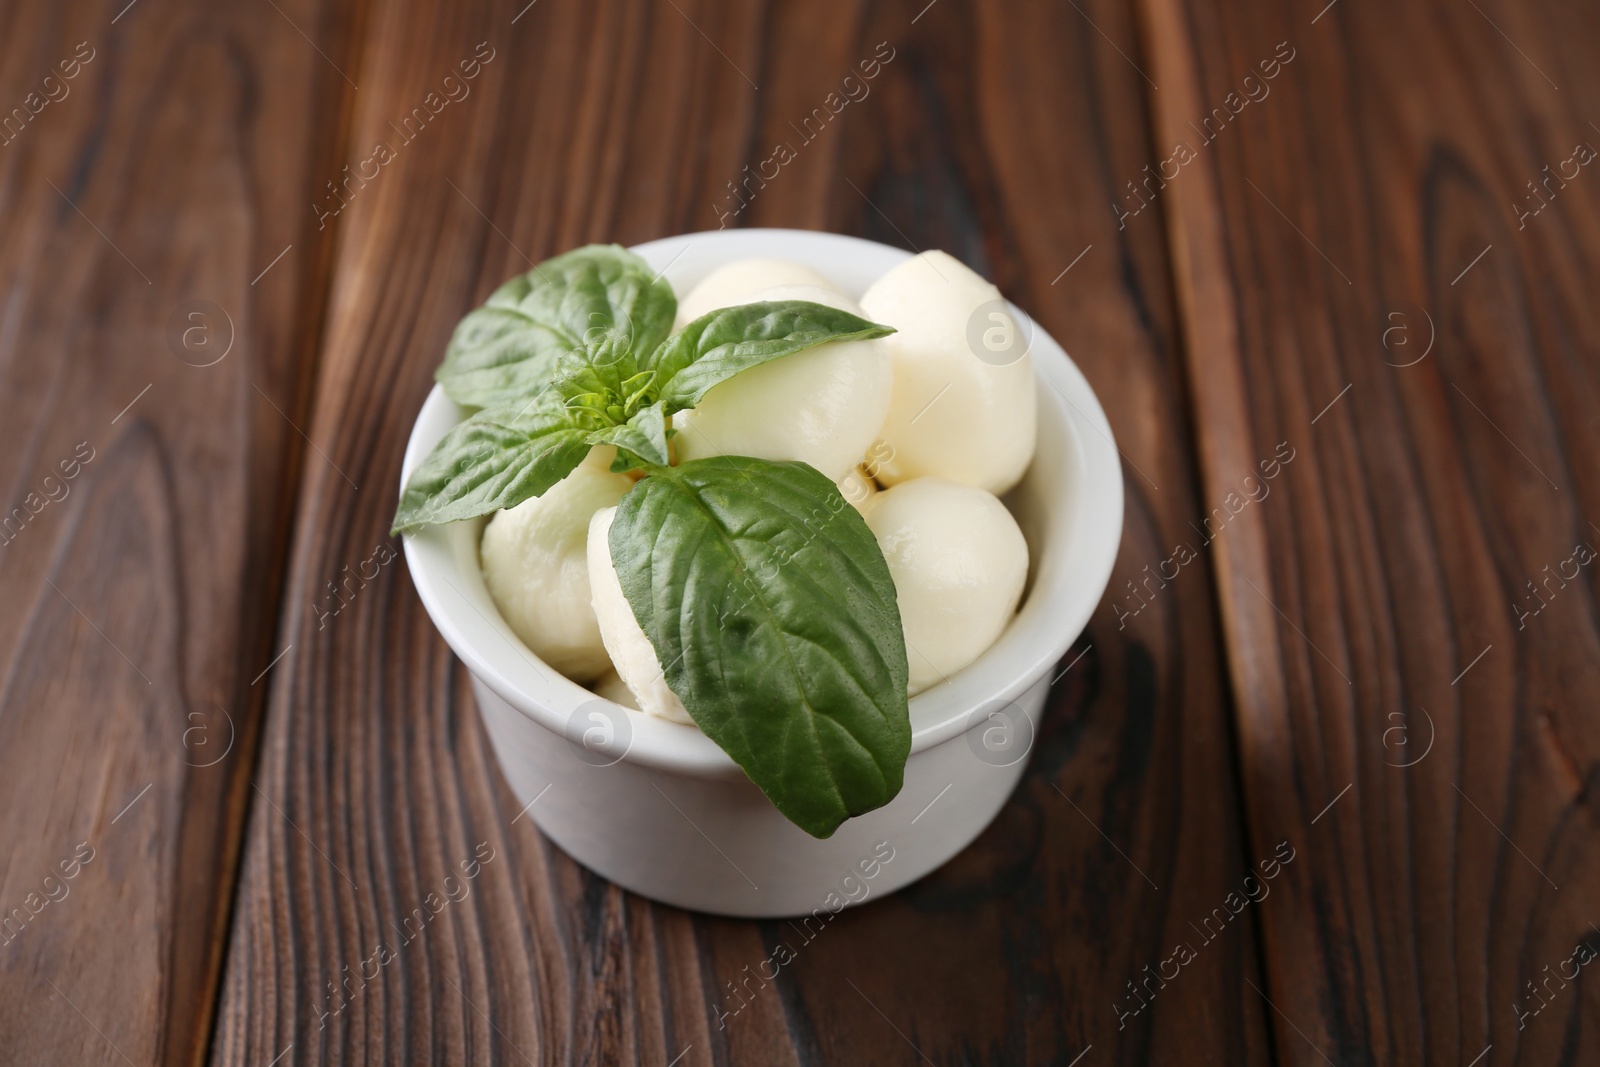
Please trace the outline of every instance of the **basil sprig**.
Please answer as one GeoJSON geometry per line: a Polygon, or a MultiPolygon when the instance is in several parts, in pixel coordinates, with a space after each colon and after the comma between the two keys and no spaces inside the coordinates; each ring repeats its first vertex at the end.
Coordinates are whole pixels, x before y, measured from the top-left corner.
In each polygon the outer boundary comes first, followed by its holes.
{"type": "Polygon", "coordinates": [[[395,533],[428,524],[464,520],[508,508],[541,494],[575,468],[592,445],[617,445],[616,469],[667,467],[670,415],[694,406],[710,388],[746,369],[823,343],[883,337],[894,331],[847,312],[804,301],[767,302],[716,310],[668,336],[677,301],[669,285],[652,277],[643,259],[617,246],[590,246],[553,258],[503,286],[459,325],[437,376],[447,394],[460,403],[483,408],[446,435],[410,477],[393,523],[395,533]]]}
{"type": "Polygon", "coordinates": [[[643,468],[646,475],[621,500],[609,544],[624,594],[663,665],[669,686],[701,729],[730,755],[785,816],[815,837],[829,837],[843,820],[884,805],[899,792],[910,745],[905,644],[894,586],[882,553],[864,521],[829,479],[806,464],[726,456],[669,466],[671,415],[693,407],[716,385],[751,367],[825,343],[882,337],[894,331],[843,311],[804,301],[756,303],[713,311],[669,336],[677,299],[640,258],[616,246],[589,246],[558,257],[507,283],[459,324],[437,376],[449,396],[478,410],[449,432],[408,478],[394,521],[395,532],[486,515],[540,495],[576,469],[594,445],[615,445],[614,471],[643,468]]]}

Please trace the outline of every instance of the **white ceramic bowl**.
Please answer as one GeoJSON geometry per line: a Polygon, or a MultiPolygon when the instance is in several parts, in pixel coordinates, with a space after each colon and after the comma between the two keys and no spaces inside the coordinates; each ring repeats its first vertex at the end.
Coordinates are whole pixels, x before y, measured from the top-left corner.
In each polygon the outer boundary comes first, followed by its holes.
{"type": "MultiPolygon", "coordinates": [[[[470,671],[480,709],[506,778],[528,815],[550,839],[587,867],[639,894],[682,907],[735,916],[778,917],[829,912],[902,887],[953,857],[991,822],[1022,774],[1054,667],[1087,623],[1106,586],[1120,540],[1123,494],[1119,459],[1105,415],[1082,374],[1055,341],[1034,326],[1031,353],[1038,380],[1038,450],[1024,481],[1006,497],[1030,544],[1030,578],[1018,616],[976,663],[909,701],[913,738],[901,793],[888,806],[847,821],[826,841],[810,837],[780,815],[723,751],[696,729],[623,709],[566,679],[527,650],[500,617],[484,585],[477,552],[482,521],[427,528],[404,540],[410,573],[432,621],[470,671]]],[[[699,233],[655,241],[634,248],[682,294],[719,265],[751,256],[790,259],[816,268],[854,298],[910,252],[859,239],[818,232],[756,229],[699,233]]],[[[418,415],[403,462],[402,481],[463,414],[436,386],[418,415]]]]}

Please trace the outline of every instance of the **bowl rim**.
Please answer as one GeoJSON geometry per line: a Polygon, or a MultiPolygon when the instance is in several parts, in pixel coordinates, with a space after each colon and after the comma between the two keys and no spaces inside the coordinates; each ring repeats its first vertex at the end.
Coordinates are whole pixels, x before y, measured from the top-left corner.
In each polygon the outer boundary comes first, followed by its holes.
{"type": "MultiPolygon", "coordinates": [[[[1030,560],[1030,587],[1019,615],[983,655],[945,681],[911,698],[912,756],[973,728],[1033,686],[1065,653],[1082,632],[1105,591],[1120,546],[1124,499],[1120,459],[1108,420],[1087,379],[1060,345],[1010,300],[1006,303],[1033,331],[1029,352],[1038,384],[1040,422],[1053,418],[1075,446],[1071,474],[1081,481],[1072,524],[1061,523],[1047,544],[1030,545],[1030,554],[1070,551],[1075,563],[1046,587],[1034,578],[1044,573],[1030,560]],[[1048,625],[1019,626],[1022,616],[1048,609],[1048,625]]],[[[521,644],[495,610],[477,566],[464,571],[459,540],[470,526],[474,563],[478,523],[426,527],[402,537],[409,573],[431,621],[474,677],[535,723],[575,741],[580,735],[594,763],[624,761],[693,777],[744,778],[734,761],[698,729],[620,707],[562,675],[521,644]],[[610,729],[597,738],[585,731],[598,710],[610,729]]],[[[912,252],[859,238],[819,231],[752,228],[701,232],[660,239],[631,247],[665,274],[694,246],[721,252],[709,266],[755,257],[800,260],[828,273],[828,262],[881,263],[885,269],[914,256],[912,252]]],[[[398,490],[441,436],[462,419],[462,410],[435,383],[418,413],[405,450],[398,490]]]]}

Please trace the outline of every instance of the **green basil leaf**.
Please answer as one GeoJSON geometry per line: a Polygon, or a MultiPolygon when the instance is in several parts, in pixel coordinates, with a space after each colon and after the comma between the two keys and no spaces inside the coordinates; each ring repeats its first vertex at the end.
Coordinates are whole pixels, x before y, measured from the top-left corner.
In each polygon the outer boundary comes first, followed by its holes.
{"type": "Polygon", "coordinates": [[[619,454],[612,466],[613,471],[633,469],[639,465],[621,454],[627,452],[649,464],[665,468],[670,462],[664,413],[659,403],[639,410],[626,424],[610,427],[596,432],[590,437],[594,444],[606,443],[618,446],[619,454]]]}
{"type": "Polygon", "coordinates": [[[622,498],[609,538],[622,589],[663,664],[669,686],[704,732],[730,755],[785,816],[812,835],[826,838],[847,818],[883,806],[899,792],[910,747],[905,644],[893,580],[872,532],[831,481],[806,464],[726,456],[688,462],[646,477],[622,498]]]}
{"type": "Polygon", "coordinates": [[[402,494],[393,526],[396,533],[423,525],[464,520],[514,506],[543,493],[578,467],[589,451],[591,432],[574,424],[567,412],[555,402],[497,407],[478,412],[446,434],[427,458],[413,471],[402,494]]]}
{"type": "Polygon", "coordinates": [[[667,414],[694,407],[709,389],[746,369],[823,343],[883,337],[895,332],[892,328],[867,321],[851,313],[805,301],[781,301],[750,304],[717,310],[699,318],[668,339],[646,362],[649,369],[655,370],[667,414]]]}
{"type": "Polygon", "coordinates": [[[599,342],[559,358],[552,369],[547,392],[561,400],[578,424],[594,429],[623,425],[629,418],[629,397],[640,394],[641,377],[635,360],[625,338],[609,335],[599,342]]]}
{"type": "Polygon", "coordinates": [[[634,351],[652,352],[669,333],[678,305],[669,283],[657,276],[640,257],[618,246],[589,245],[549,260],[500,286],[484,306],[466,315],[458,325],[435,377],[457,403],[486,407],[534,395],[545,387],[561,355],[586,348],[605,335],[621,336],[634,351]]]}
{"type": "Polygon", "coordinates": [[[581,347],[582,343],[557,325],[538,322],[517,311],[489,305],[470,312],[459,323],[447,347],[445,359],[434,375],[451,398],[461,404],[485,407],[537,393],[546,383],[556,360],[565,353],[581,347]]]}

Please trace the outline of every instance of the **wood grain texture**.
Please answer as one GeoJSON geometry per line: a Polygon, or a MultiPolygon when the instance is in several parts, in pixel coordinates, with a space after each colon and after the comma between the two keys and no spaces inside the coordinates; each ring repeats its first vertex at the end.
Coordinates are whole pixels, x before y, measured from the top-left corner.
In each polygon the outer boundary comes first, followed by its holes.
{"type": "Polygon", "coordinates": [[[1024,785],[972,848],[915,887],[847,914],[724,1026],[729,987],[790,934],[782,925],[714,919],[655,905],[588,875],[537,834],[498,776],[460,667],[434,632],[397,560],[329,616],[326,586],[385,544],[404,441],[453,323],[510,273],[587,240],[634,241],[712,227],[731,210],[723,190],[785,140],[797,155],[729,224],[818,227],[953,251],[993,277],[1072,351],[1104,398],[1128,462],[1129,510],[1118,589],[1170,554],[1198,508],[1160,225],[1122,231],[1098,205],[1148,157],[1142,76],[1121,56],[1136,40],[1129,13],[1112,4],[924,5],[609,3],[392,4],[374,11],[363,47],[351,158],[361,156],[483,41],[493,52],[465,98],[450,104],[338,213],[340,250],[309,435],[329,461],[307,463],[279,643],[296,651],[274,675],[214,1045],[217,1062],[681,1063],[686,1064],[1074,1062],[1264,1062],[1267,1052],[1252,912],[1207,943],[1190,931],[1234,893],[1258,856],[1243,849],[1208,560],[1193,561],[1130,621],[1106,606],[1066,661],[1024,785]],[[383,964],[363,963],[477,849],[490,856],[465,894],[383,964]],[[795,129],[881,41],[895,52],[870,89],[813,138],[795,129]],[[1129,989],[1187,939],[1199,950],[1149,1009],[1118,1018],[1129,989]]]}
{"type": "Polygon", "coordinates": [[[1600,78],[1587,58],[1600,27],[1595,9],[1552,4],[1287,5],[1146,0],[1140,6],[1159,156],[1186,142],[1197,156],[1160,190],[1181,303],[1206,498],[1220,505],[1254,464],[1287,440],[1299,455],[1270,498],[1235,518],[1215,543],[1253,847],[1286,837],[1306,844],[1280,897],[1261,909],[1276,1053],[1283,1063],[1578,1064],[1600,1060],[1597,987],[1575,975],[1600,947],[1600,854],[1595,850],[1600,654],[1593,567],[1573,560],[1576,545],[1600,546],[1596,471],[1600,322],[1591,293],[1600,228],[1594,168],[1571,163],[1577,144],[1599,145],[1600,78]],[[1296,54],[1261,95],[1261,69],[1283,43],[1296,54]]]}
{"type": "Polygon", "coordinates": [[[329,251],[298,193],[340,135],[342,81],[288,20],[315,27],[325,16],[315,3],[283,1],[282,7],[213,12],[208,4],[10,4],[0,46],[0,410],[0,806],[0,1058],[9,1063],[196,1064],[207,1052],[262,690],[250,684],[269,662],[301,442],[290,422],[308,388],[329,251]]]}

